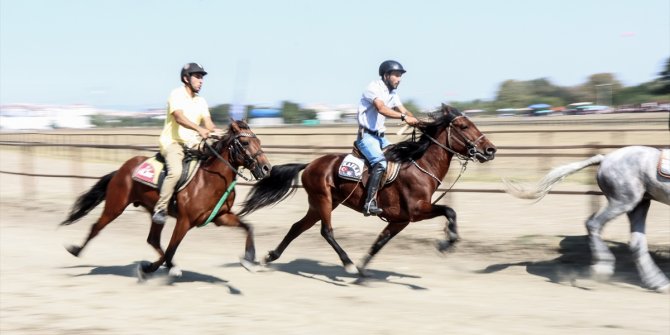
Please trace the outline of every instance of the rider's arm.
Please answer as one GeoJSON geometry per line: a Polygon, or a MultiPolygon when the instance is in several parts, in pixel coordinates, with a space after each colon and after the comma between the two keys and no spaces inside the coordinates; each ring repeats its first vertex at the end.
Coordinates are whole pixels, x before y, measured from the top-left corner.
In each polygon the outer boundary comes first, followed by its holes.
{"type": "MultiPolygon", "coordinates": [[[[175,110],[172,114],[176,122],[180,125],[184,127],[198,132],[199,135],[203,138],[208,138],[210,130],[199,126],[188,119],[184,115],[182,110],[175,110]]],[[[210,122],[211,124],[211,117],[210,122]]]]}
{"type": "Polygon", "coordinates": [[[204,116],[203,119],[204,127],[210,131],[214,131],[216,128],[215,124],[213,122],[210,116],[204,116]]]}
{"type": "Polygon", "coordinates": [[[375,98],[373,101],[373,103],[379,113],[387,117],[391,118],[400,119],[404,118],[405,122],[410,125],[417,125],[418,121],[408,110],[401,105],[402,109],[395,110],[390,108],[385,105],[381,99],[375,98]]]}

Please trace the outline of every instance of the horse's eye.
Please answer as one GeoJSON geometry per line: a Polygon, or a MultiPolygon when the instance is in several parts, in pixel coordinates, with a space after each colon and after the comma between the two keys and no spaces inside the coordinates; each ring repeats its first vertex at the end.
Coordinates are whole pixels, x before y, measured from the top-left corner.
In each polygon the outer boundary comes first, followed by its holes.
{"type": "Polygon", "coordinates": [[[467,130],[468,128],[468,126],[466,125],[462,126],[461,125],[461,130],[467,130]]]}
{"type": "Polygon", "coordinates": [[[245,141],[240,141],[241,145],[245,147],[247,147],[249,144],[249,142],[245,141]]]}

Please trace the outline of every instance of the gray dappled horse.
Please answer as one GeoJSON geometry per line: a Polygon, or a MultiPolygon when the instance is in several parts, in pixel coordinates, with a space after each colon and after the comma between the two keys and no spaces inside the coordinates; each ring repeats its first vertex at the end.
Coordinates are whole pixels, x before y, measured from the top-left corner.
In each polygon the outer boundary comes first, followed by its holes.
{"type": "Polygon", "coordinates": [[[627,146],[605,155],[597,155],[585,160],[564,165],[553,169],[540,181],[534,189],[529,190],[512,181],[504,180],[507,192],[519,198],[539,200],[547,194],[553,185],[561,181],[567,176],[592,165],[600,164],[596,177],[599,187],[607,198],[608,204],[588,219],[586,223],[593,259],[592,271],[596,276],[607,278],[614,273],[614,256],[602,239],[601,232],[606,223],[624,213],[628,215],[631,227],[630,248],[643,284],[651,289],[659,291],[669,291],[670,281],[654,262],[649,254],[645,232],[645,221],[652,199],[670,206],[670,179],[662,176],[656,171],[661,154],[659,149],[641,146],[627,146]]]}

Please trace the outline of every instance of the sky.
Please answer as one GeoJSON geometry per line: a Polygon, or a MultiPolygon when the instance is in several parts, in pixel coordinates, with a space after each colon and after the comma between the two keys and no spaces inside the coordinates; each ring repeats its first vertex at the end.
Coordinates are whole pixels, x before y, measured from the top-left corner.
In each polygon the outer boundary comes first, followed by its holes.
{"type": "Polygon", "coordinates": [[[397,92],[404,101],[412,100],[420,106],[430,108],[444,102],[494,98],[500,84],[507,79],[526,80],[546,78],[556,85],[573,86],[584,83],[591,74],[610,72],[627,87],[656,79],[670,55],[670,0],[474,0],[464,1],[408,0],[346,0],[328,1],[306,0],[191,0],[187,1],[167,0],[0,0],[0,104],[26,103],[45,104],[84,104],[102,107],[135,109],[164,107],[170,90],[179,86],[179,70],[186,62],[199,62],[208,72],[201,94],[213,106],[224,103],[236,103],[275,106],[286,100],[303,104],[356,104],[365,86],[376,78],[379,64],[388,58],[401,62],[407,71],[397,92]]]}

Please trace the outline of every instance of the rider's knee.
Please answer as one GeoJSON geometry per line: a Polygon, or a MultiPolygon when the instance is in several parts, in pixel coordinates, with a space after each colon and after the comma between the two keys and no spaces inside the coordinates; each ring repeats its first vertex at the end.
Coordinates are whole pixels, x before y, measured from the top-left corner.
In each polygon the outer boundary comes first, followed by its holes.
{"type": "Polygon", "coordinates": [[[181,176],[182,172],[182,166],[179,164],[174,164],[177,166],[168,166],[167,172],[167,176],[172,177],[181,176]]]}

